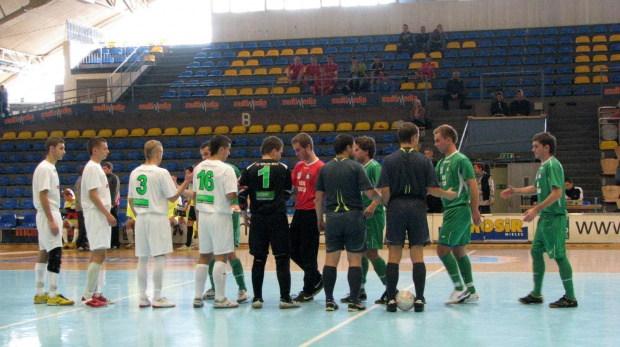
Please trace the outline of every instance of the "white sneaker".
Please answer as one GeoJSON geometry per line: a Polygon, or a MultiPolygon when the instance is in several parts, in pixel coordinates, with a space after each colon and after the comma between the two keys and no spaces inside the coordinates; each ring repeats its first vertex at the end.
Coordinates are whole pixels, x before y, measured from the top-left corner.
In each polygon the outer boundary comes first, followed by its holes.
{"type": "Polygon", "coordinates": [[[477,293],[472,293],[474,294],[470,294],[466,299],[464,299],[463,303],[472,303],[477,302],[479,301],[479,297],[477,293]]]}
{"type": "Polygon", "coordinates": [[[140,308],[150,307],[151,305],[151,303],[149,299],[147,298],[140,298],[139,305],[140,308]]]}
{"type": "Polygon", "coordinates": [[[463,291],[454,290],[451,295],[449,299],[444,303],[447,305],[461,303],[470,296],[468,289],[464,289],[463,291]]]}
{"type": "Polygon", "coordinates": [[[217,300],[214,301],[214,308],[218,309],[219,308],[235,308],[239,306],[239,303],[230,301],[229,299],[225,298],[219,301],[217,300]]]}
{"type": "Polygon", "coordinates": [[[200,308],[204,306],[204,304],[202,298],[194,298],[193,303],[193,307],[196,308],[200,308]]]}
{"type": "Polygon", "coordinates": [[[215,293],[213,289],[208,289],[203,295],[202,299],[205,300],[214,300],[215,298],[215,293]]]}
{"type": "Polygon", "coordinates": [[[152,307],[155,308],[169,308],[177,306],[172,302],[170,302],[167,298],[163,297],[159,298],[161,299],[155,300],[153,302],[152,307]]]}
{"type": "Polygon", "coordinates": [[[255,298],[253,302],[252,303],[252,307],[256,309],[262,309],[263,307],[263,299],[258,298],[260,299],[255,298]]]}
{"type": "Polygon", "coordinates": [[[289,301],[281,300],[280,299],[279,308],[282,309],[297,308],[301,307],[301,303],[298,302],[291,299],[287,300],[289,301]]]}
{"type": "Polygon", "coordinates": [[[177,248],[177,250],[188,250],[191,248],[185,245],[182,246],[177,248]]]}
{"type": "Polygon", "coordinates": [[[239,290],[238,293],[237,302],[240,303],[244,302],[250,299],[250,297],[246,290],[239,290]]]}

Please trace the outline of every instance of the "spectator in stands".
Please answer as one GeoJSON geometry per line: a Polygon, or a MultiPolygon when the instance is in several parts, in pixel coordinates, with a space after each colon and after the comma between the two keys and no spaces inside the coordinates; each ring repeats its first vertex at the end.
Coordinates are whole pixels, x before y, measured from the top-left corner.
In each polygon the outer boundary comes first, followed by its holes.
{"type": "Polygon", "coordinates": [[[377,93],[383,95],[390,95],[394,94],[396,88],[394,82],[389,79],[387,75],[382,75],[382,77],[379,77],[377,81],[374,85],[371,86],[374,93],[377,93]]]}
{"type": "Polygon", "coordinates": [[[358,65],[352,65],[352,71],[349,76],[345,85],[342,90],[345,95],[350,93],[354,94],[361,91],[364,86],[364,74],[360,70],[358,65]]]}
{"type": "Polygon", "coordinates": [[[338,74],[339,70],[338,65],[334,62],[333,57],[330,53],[328,56],[327,54],[327,62],[323,66],[325,69],[325,73],[329,76],[334,80],[334,85],[336,85],[338,81],[338,74]]]}
{"type": "Polygon", "coordinates": [[[481,162],[476,162],[474,165],[474,170],[479,190],[479,203],[478,208],[481,214],[491,214],[491,208],[494,204],[494,185],[495,187],[494,180],[488,172],[490,170],[485,170],[485,165],[481,162]]]}
{"type": "MultiPolygon", "coordinates": [[[[120,181],[117,175],[113,174],[113,164],[110,162],[104,162],[102,165],[103,170],[106,175],[110,192],[111,200],[111,206],[110,214],[118,221],[118,207],[120,203],[120,181]]],[[[111,228],[111,243],[110,245],[112,249],[117,249],[120,247],[119,230],[118,224],[111,228]]]]}
{"type": "Polygon", "coordinates": [[[374,57],[374,61],[371,65],[370,69],[371,73],[370,78],[371,87],[377,81],[383,81],[383,77],[385,74],[384,72],[385,66],[381,59],[378,55],[374,57]]]}
{"type": "Polygon", "coordinates": [[[312,94],[327,95],[333,93],[336,83],[332,76],[325,71],[325,66],[321,66],[320,71],[318,77],[314,81],[314,85],[310,87],[312,94]]]}
{"type": "Polygon", "coordinates": [[[465,107],[465,86],[463,80],[460,79],[460,71],[453,71],[452,78],[448,80],[444,96],[443,97],[443,106],[444,110],[449,110],[449,100],[459,99],[459,108],[464,109],[465,107]]]}
{"type": "Polygon", "coordinates": [[[303,79],[304,65],[302,64],[299,56],[295,56],[294,59],[294,63],[289,66],[287,70],[287,76],[289,83],[294,84],[301,84],[301,83],[303,79]]]}
{"type": "Polygon", "coordinates": [[[531,104],[527,99],[525,99],[523,90],[519,89],[516,94],[516,98],[510,105],[510,116],[530,116],[531,104]]]}
{"type": "Polygon", "coordinates": [[[314,55],[310,57],[310,64],[306,66],[305,65],[304,74],[304,83],[307,87],[308,85],[312,86],[319,75],[321,66],[317,63],[317,59],[314,55]]]}
{"type": "Polygon", "coordinates": [[[437,26],[437,27],[430,36],[429,40],[427,44],[427,54],[434,51],[438,51],[442,52],[445,51],[447,45],[446,40],[445,33],[443,32],[443,28],[441,24],[437,26]]]}
{"type": "Polygon", "coordinates": [[[355,70],[354,69],[357,65],[358,70],[365,76],[363,77],[367,77],[367,68],[365,64],[365,63],[359,61],[358,57],[353,57],[351,66],[350,71],[352,74],[355,70]]]}
{"type": "Polygon", "coordinates": [[[413,100],[410,117],[410,121],[420,128],[432,128],[432,124],[430,120],[426,118],[426,111],[421,102],[418,98],[417,95],[413,95],[413,100]]]}
{"type": "Polygon", "coordinates": [[[502,91],[497,91],[495,94],[495,101],[492,102],[490,108],[491,114],[495,116],[506,116],[510,114],[510,111],[508,105],[505,101],[503,101],[504,96],[502,91]]]}
{"type": "Polygon", "coordinates": [[[575,186],[574,185],[573,180],[570,178],[565,178],[565,191],[566,199],[569,200],[583,200],[583,192],[582,188],[575,186]]]}
{"type": "Polygon", "coordinates": [[[426,51],[427,45],[428,42],[430,38],[430,34],[426,33],[426,29],[425,26],[421,26],[420,29],[420,33],[416,35],[414,39],[416,52],[422,52],[426,51]]]}
{"type": "Polygon", "coordinates": [[[421,65],[422,66],[418,69],[417,74],[422,80],[427,81],[432,80],[435,76],[435,66],[431,60],[431,56],[427,56],[425,59],[425,63],[421,65]]]}
{"type": "Polygon", "coordinates": [[[8,92],[4,85],[0,85],[0,113],[2,117],[6,117],[10,116],[9,106],[8,101],[8,92]]]}
{"type": "Polygon", "coordinates": [[[400,53],[404,52],[409,53],[410,57],[412,56],[415,51],[415,45],[414,41],[413,34],[409,32],[408,24],[403,24],[402,28],[402,32],[399,34],[397,46],[397,52],[400,53]]]}

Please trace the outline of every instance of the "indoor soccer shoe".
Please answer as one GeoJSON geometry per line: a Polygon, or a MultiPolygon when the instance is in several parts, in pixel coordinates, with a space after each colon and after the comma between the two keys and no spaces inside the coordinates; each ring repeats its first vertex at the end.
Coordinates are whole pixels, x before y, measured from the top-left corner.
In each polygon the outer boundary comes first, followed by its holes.
{"type": "Polygon", "coordinates": [[[364,305],[360,302],[349,302],[348,307],[348,311],[350,312],[354,312],[361,311],[366,309],[366,306],[364,305]]]}
{"type": "Polygon", "coordinates": [[[202,299],[205,300],[214,300],[215,298],[215,291],[212,289],[208,289],[203,295],[202,299]]]}
{"type": "Polygon", "coordinates": [[[477,302],[479,301],[479,297],[477,293],[470,293],[470,295],[466,298],[464,299],[462,303],[466,304],[467,303],[472,303],[477,302]]]}
{"type": "Polygon", "coordinates": [[[397,305],[395,300],[390,300],[386,305],[386,311],[391,312],[396,312],[397,310],[397,305]]]}
{"type": "Polygon", "coordinates": [[[98,294],[100,295],[94,295],[93,298],[94,299],[98,300],[107,304],[108,305],[110,305],[116,303],[112,300],[108,299],[101,293],[98,294]]]}
{"type": "Polygon", "coordinates": [[[298,295],[293,298],[295,301],[303,303],[304,302],[309,302],[314,301],[314,296],[311,294],[305,292],[304,290],[300,291],[298,295]]]}
{"type": "Polygon", "coordinates": [[[282,309],[298,308],[301,307],[301,303],[300,303],[289,298],[288,300],[281,299],[279,304],[279,308],[282,309]]]}
{"type": "Polygon", "coordinates": [[[326,311],[333,311],[338,310],[339,306],[333,301],[329,300],[330,301],[326,301],[326,311]]]}
{"type": "Polygon", "coordinates": [[[47,301],[47,305],[50,306],[70,306],[75,304],[75,302],[66,298],[63,295],[59,294],[56,297],[52,298],[50,297],[47,301]]]}
{"type": "Polygon", "coordinates": [[[88,300],[86,300],[83,296],[82,301],[82,303],[87,306],[95,308],[104,307],[108,305],[106,302],[100,301],[95,298],[94,297],[88,300]]]}
{"type": "Polygon", "coordinates": [[[196,308],[202,308],[204,305],[203,299],[201,298],[194,298],[193,303],[193,307],[196,308]]]}
{"type": "Polygon", "coordinates": [[[140,308],[150,307],[151,305],[151,303],[149,299],[147,298],[140,298],[139,305],[140,308]]]}
{"type": "Polygon", "coordinates": [[[461,290],[463,291],[455,290],[453,291],[450,297],[445,303],[447,305],[462,303],[471,295],[467,289],[461,290]]]}
{"type": "Polygon", "coordinates": [[[239,306],[239,303],[237,302],[230,301],[229,299],[225,298],[224,299],[217,301],[219,300],[215,300],[214,303],[214,308],[218,309],[229,308],[235,308],[239,306]]]}
{"type": "Polygon", "coordinates": [[[254,298],[252,302],[252,307],[256,309],[262,309],[263,307],[264,300],[261,298],[254,298]]]}
{"type": "Polygon", "coordinates": [[[542,304],[543,302],[543,297],[541,296],[537,296],[539,297],[533,296],[531,293],[526,296],[519,299],[519,302],[523,304],[542,304]]]}
{"type": "Polygon", "coordinates": [[[35,294],[34,299],[34,304],[47,304],[48,299],[50,298],[48,293],[47,292],[40,296],[39,296],[35,294]]]}
{"type": "Polygon", "coordinates": [[[422,296],[422,298],[416,298],[416,300],[414,302],[414,312],[423,312],[426,304],[425,300],[422,296]]]}
{"type": "Polygon", "coordinates": [[[322,277],[316,285],[315,285],[313,294],[311,295],[315,296],[319,294],[322,290],[324,286],[322,277]]]}
{"type": "Polygon", "coordinates": [[[153,300],[152,307],[155,308],[171,308],[177,306],[172,302],[167,299],[168,298],[163,297],[159,298],[161,299],[153,300]]]}
{"type": "Polygon", "coordinates": [[[551,308],[571,308],[578,307],[578,303],[576,299],[574,300],[569,298],[565,295],[562,297],[557,301],[549,304],[550,309],[551,308]]]}
{"type": "Polygon", "coordinates": [[[240,303],[244,302],[250,299],[250,297],[246,290],[239,290],[238,293],[237,302],[240,303]]]}
{"type": "Polygon", "coordinates": [[[383,305],[387,303],[387,291],[386,291],[382,294],[381,298],[375,301],[375,304],[379,304],[383,305]]]}
{"type": "MultiPolygon", "coordinates": [[[[365,291],[360,291],[359,296],[359,301],[364,302],[367,300],[367,295],[365,291]]],[[[347,296],[340,299],[340,302],[347,303],[351,302],[350,294],[347,294],[347,296]]]]}

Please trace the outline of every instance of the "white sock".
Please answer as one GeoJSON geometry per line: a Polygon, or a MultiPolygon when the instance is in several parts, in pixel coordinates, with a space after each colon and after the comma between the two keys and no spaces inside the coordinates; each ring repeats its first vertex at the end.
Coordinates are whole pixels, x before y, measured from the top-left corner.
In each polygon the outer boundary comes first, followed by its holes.
{"type": "Polygon", "coordinates": [[[163,275],[165,263],[165,257],[166,256],[163,255],[154,257],[155,263],[154,265],[153,276],[154,292],[153,299],[158,301],[161,297],[161,293],[163,285],[163,275]]]}
{"type": "Polygon", "coordinates": [[[208,265],[206,264],[198,264],[196,265],[195,276],[195,298],[202,298],[203,293],[204,291],[206,280],[208,276],[208,265]]]}
{"type": "Polygon", "coordinates": [[[58,283],[58,273],[48,271],[49,287],[49,295],[52,299],[58,295],[57,289],[58,283]]]}
{"type": "Polygon", "coordinates": [[[75,227],[77,228],[74,228],[74,233],[72,241],[72,243],[76,243],[77,239],[78,241],[79,233],[79,228],[75,227]]]}
{"type": "Polygon", "coordinates": [[[216,261],[214,265],[213,272],[213,277],[215,288],[215,300],[220,301],[225,299],[226,272],[226,264],[223,262],[216,261]]]}
{"type": "Polygon", "coordinates": [[[45,294],[44,285],[45,287],[45,279],[47,264],[45,263],[36,263],[35,266],[35,280],[36,294],[37,296],[41,296],[45,294]]]}
{"type": "Polygon", "coordinates": [[[68,230],[65,228],[63,228],[62,234],[62,238],[64,242],[64,243],[68,243],[68,230]]]}
{"type": "Polygon", "coordinates": [[[138,264],[137,272],[138,284],[141,298],[147,298],[146,290],[147,288],[147,284],[148,272],[147,268],[148,262],[148,257],[139,257],[138,264]]]}
{"type": "Polygon", "coordinates": [[[101,267],[101,264],[96,264],[98,263],[91,262],[88,269],[87,274],[87,279],[86,288],[84,294],[84,298],[87,300],[91,300],[97,284],[101,267]]]}
{"type": "Polygon", "coordinates": [[[127,239],[128,237],[128,243],[131,244],[134,242],[134,238],[133,231],[132,229],[126,229],[127,239]]]}
{"type": "Polygon", "coordinates": [[[99,272],[99,276],[98,279],[97,284],[94,291],[95,295],[97,296],[103,292],[103,287],[104,287],[106,283],[105,276],[105,270],[104,272],[103,270],[99,272]]]}

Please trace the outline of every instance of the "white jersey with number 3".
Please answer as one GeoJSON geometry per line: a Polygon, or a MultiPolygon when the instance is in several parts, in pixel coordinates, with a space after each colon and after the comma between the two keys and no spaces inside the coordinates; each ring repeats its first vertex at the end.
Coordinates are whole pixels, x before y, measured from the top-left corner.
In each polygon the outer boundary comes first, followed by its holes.
{"type": "Polygon", "coordinates": [[[203,212],[225,214],[232,214],[232,210],[230,206],[230,201],[226,198],[226,194],[231,193],[237,193],[237,178],[234,171],[230,166],[223,162],[218,160],[211,160],[207,159],[197,165],[194,169],[193,186],[196,193],[195,205],[198,211],[203,212]]]}
{"type": "Polygon", "coordinates": [[[167,199],[174,196],[178,193],[170,174],[167,170],[154,165],[142,165],[133,170],[130,176],[128,198],[133,199],[133,205],[135,210],[138,215],[149,213],[155,214],[168,215],[169,208],[167,199]]]}

